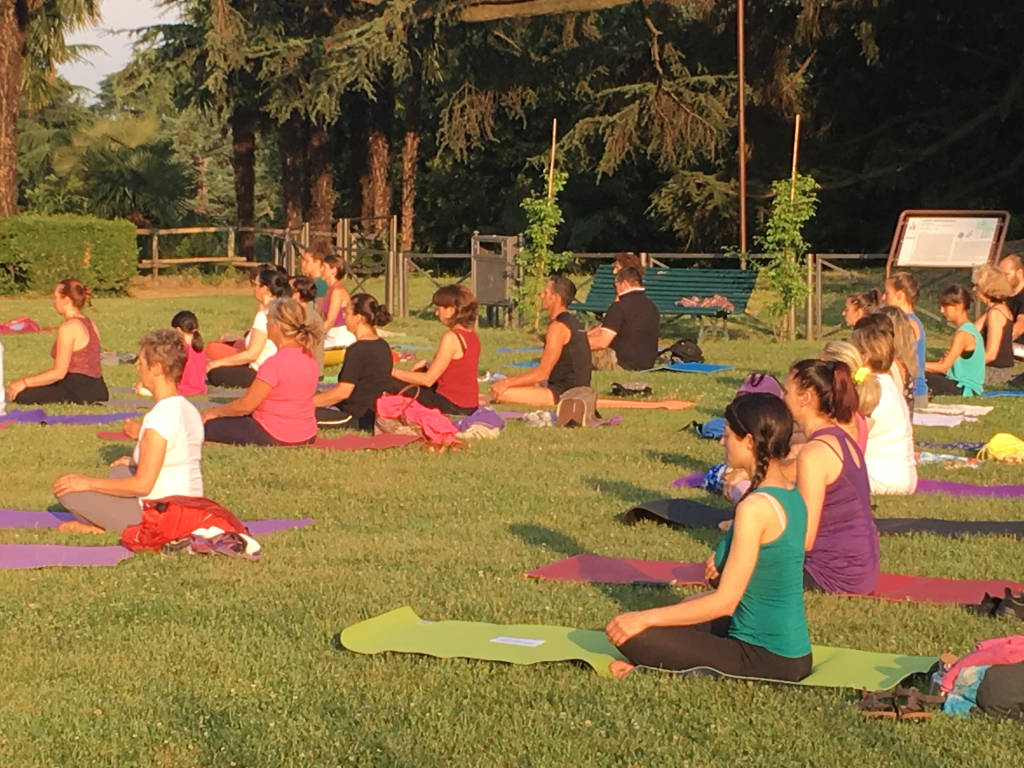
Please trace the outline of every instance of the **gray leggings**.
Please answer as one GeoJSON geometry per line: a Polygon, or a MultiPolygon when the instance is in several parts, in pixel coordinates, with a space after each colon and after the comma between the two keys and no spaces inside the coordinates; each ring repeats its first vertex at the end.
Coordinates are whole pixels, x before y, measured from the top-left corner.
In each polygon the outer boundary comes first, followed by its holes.
{"type": "MultiPolygon", "coordinates": [[[[120,497],[98,492],[74,492],[56,497],[58,501],[79,520],[87,524],[97,526],[108,531],[120,532],[129,526],[138,524],[142,522],[141,505],[138,497],[120,497]]],[[[134,474],[134,468],[120,466],[112,469],[109,474],[109,478],[124,478],[134,474]]]]}

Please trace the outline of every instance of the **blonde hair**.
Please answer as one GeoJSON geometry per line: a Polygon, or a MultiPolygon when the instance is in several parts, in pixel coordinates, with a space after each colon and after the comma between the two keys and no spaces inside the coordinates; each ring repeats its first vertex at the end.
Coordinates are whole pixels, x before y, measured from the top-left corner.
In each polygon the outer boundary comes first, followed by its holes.
{"type": "Polygon", "coordinates": [[[1002,301],[1014,295],[1009,281],[1001,271],[989,265],[980,265],[973,270],[972,279],[977,292],[994,301],[1002,301]]]}
{"type": "Polygon", "coordinates": [[[859,401],[858,410],[865,417],[869,416],[877,406],[881,396],[881,389],[877,376],[870,372],[858,376],[858,370],[866,367],[860,352],[854,344],[844,341],[831,341],[826,344],[820,358],[827,361],[835,361],[845,363],[853,375],[859,401]],[[861,382],[857,383],[859,377],[861,382]]]}
{"type": "Polygon", "coordinates": [[[160,363],[167,378],[176,383],[180,382],[187,359],[187,352],[180,334],[176,330],[167,328],[153,331],[142,337],[139,344],[139,355],[141,359],[148,367],[156,363],[160,363]]]}
{"type": "Polygon", "coordinates": [[[914,380],[918,374],[918,362],[916,349],[917,341],[911,322],[905,313],[899,308],[887,305],[879,308],[878,313],[885,315],[892,321],[894,333],[894,347],[896,359],[902,364],[907,373],[909,380],[914,380]]]}
{"type": "Polygon", "coordinates": [[[267,310],[267,316],[268,322],[278,323],[283,336],[296,339],[301,347],[309,354],[313,355],[323,336],[323,330],[307,322],[305,308],[297,301],[291,298],[279,298],[272,301],[267,310]]]}

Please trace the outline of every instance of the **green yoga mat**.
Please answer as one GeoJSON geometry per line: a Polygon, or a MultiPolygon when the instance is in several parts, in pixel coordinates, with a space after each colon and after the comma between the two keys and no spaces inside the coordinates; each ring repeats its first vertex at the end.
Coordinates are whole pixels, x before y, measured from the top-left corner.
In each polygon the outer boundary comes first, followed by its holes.
{"type": "MultiPolygon", "coordinates": [[[[609,641],[603,631],[540,625],[508,625],[455,621],[430,622],[420,619],[410,607],[406,606],[345,628],[340,637],[343,647],[358,653],[373,654],[387,651],[423,654],[443,658],[459,657],[520,664],[577,660],[587,663],[601,676],[610,677],[608,668],[611,661],[623,658],[609,641]]],[[[927,672],[936,661],[935,657],[899,655],[813,645],[814,664],[811,674],[797,685],[877,690],[893,688],[911,674],[927,672]]]]}

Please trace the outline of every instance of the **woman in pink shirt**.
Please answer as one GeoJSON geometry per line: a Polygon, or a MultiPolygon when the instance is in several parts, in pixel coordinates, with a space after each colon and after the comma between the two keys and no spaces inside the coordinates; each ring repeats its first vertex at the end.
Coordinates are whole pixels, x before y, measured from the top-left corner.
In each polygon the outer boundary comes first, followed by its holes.
{"type": "Polygon", "coordinates": [[[204,349],[204,342],[199,330],[197,316],[192,312],[185,309],[176,313],[172,319],[171,326],[177,331],[185,346],[187,353],[187,359],[178,389],[179,393],[185,396],[207,394],[206,373],[207,358],[204,349]]]}
{"type": "Polygon", "coordinates": [[[229,403],[209,409],[203,413],[207,442],[247,445],[298,445],[312,443],[316,436],[317,426],[313,398],[316,393],[319,371],[314,353],[322,332],[311,325],[301,304],[292,298],[274,299],[267,308],[268,338],[277,346],[277,352],[261,365],[253,382],[242,397],[229,403]]]}

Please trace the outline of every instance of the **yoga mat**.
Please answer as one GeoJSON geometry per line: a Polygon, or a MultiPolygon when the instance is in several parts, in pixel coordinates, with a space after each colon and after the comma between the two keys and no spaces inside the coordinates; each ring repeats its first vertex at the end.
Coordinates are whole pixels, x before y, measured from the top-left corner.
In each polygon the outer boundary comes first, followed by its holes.
{"type": "Polygon", "coordinates": [[[614,660],[623,659],[601,630],[581,630],[564,627],[536,625],[505,625],[458,621],[422,621],[409,606],[405,606],[368,620],[350,626],[341,633],[341,643],[346,649],[363,654],[373,654],[387,651],[424,654],[441,658],[470,658],[524,665],[537,663],[577,660],[587,663],[601,676],[609,677],[608,665],[614,660]]]}
{"type": "Polygon", "coordinates": [[[997,390],[999,391],[984,392],[979,395],[981,397],[1017,397],[1024,396],[1024,390],[997,390]]]}
{"type": "Polygon", "coordinates": [[[0,417],[0,421],[16,423],[26,423],[59,425],[92,425],[105,424],[141,416],[143,412],[137,411],[108,413],[110,414],[48,414],[42,409],[19,410],[8,411],[6,415],[0,417]]]}
{"type": "Polygon", "coordinates": [[[543,347],[536,346],[534,347],[499,347],[496,351],[500,354],[527,353],[543,351],[543,347]]]}
{"type": "Polygon", "coordinates": [[[380,450],[397,447],[421,440],[421,438],[413,435],[387,434],[373,435],[348,434],[337,437],[327,438],[317,437],[312,447],[333,451],[380,450]]]}
{"type": "Polygon", "coordinates": [[[678,362],[664,366],[660,366],[647,370],[652,371],[664,370],[674,372],[678,372],[702,374],[708,374],[726,370],[732,370],[733,366],[727,365],[693,362],[678,362]]]}
{"type": "Polygon", "coordinates": [[[986,415],[993,411],[995,407],[966,404],[954,403],[930,403],[922,407],[915,407],[914,412],[919,413],[962,415],[972,417],[978,417],[986,415]]]}
{"type": "MultiPolygon", "coordinates": [[[[416,436],[392,434],[371,435],[355,434],[347,434],[336,437],[326,438],[317,437],[311,447],[331,451],[379,450],[403,446],[422,439],[416,436]]],[[[101,439],[120,442],[131,442],[130,438],[122,432],[113,432],[101,431],[96,434],[101,439]]]]}
{"type": "MultiPolygon", "coordinates": [[[[63,511],[47,511],[21,510],[2,508],[0,512],[0,529],[32,529],[41,528],[56,529],[61,523],[74,519],[73,515],[69,512],[63,511]]],[[[243,522],[252,535],[256,536],[290,529],[306,527],[314,523],[313,518],[289,519],[277,519],[273,518],[243,522]]]]}
{"type": "MultiPolygon", "coordinates": [[[[560,582],[600,583],[666,586],[673,585],[705,585],[704,564],[618,558],[584,554],[558,561],[526,573],[527,577],[560,582]]],[[[869,595],[845,595],[849,597],[869,597],[891,601],[939,604],[978,605],[986,594],[1002,595],[1007,587],[1014,593],[1024,591],[1024,584],[1007,580],[964,580],[895,574],[880,573],[878,588],[869,595]]]]}
{"type": "MultiPolygon", "coordinates": [[[[928,494],[944,494],[961,497],[1015,498],[1024,497],[1024,485],[994,485],[990,486],[925,478],[919,478],[915,493],[928,494]]],[[[704,477],[704,473],[697,472],[677,479],[671,483],[673,487],[699,488],[704,477]]]]}
{"type": "MultiPolygon", "coordinates": [[[[926,533],[949,538],[986,535],[1003,535],[1024,539],[1024,521],[960,521],[921,517],[917,518],[876,518],[875,523],[880,534],[897,535],[916,533],[926,533]]],[[[626,524],[634,524],[641,520],[653,520],[686,527],[709,528],[718,527],[719,523],[732,518],[731,510],[713,507],[688,499],[663,499],[641,503],[628,509],[621,520],[626,524]]]]}
{"type": "Polygon", "coordinates": [[[24,569],[63,566],[112,566],[131,556],[132,552],[120,545],[104,546],[75,546],[57,545],[20,544],[16,545],[0,545],[0,569],[24,569]]]}
{"type": "Polygon", "coordinates": [[[940,493],[960,497],[1018,498],[1024,496],[1024,485],[995,485],[989,486],[924,478],[919,478],[916,493],[940,493]]]}
{"type": "MultiPolygon", "coordinates": [[[[468,658],[525,665],[537,663],[576,660],[585,662],[601,676],[610,677],[608,667],[612,660],[623,659],[601,630],[583,630],[564,627],[535,625],[506,625],[456,621],[431,622],[422,620],[406,606],[346,628],[341,634],[341,643],[346,648],[357,653],[372,654],[386,651],[421,654],[442,658],[468,658]]],[[[823,646],[812,646],[813,666],[811,674],[796,685],[878,690],[892,688],[911,674],[927,672],[938,659],[931,657],[887,654],[823,646]]],[[[678,674],[683,675],[710,671],[695,668],[678,674]]]]}
{"type": "Polygon", "coordinates": [[[516,361],[505,364],[514,367],[529,368],[533,368],[537,367],[539,363],[535,361],[516,361]]]}
{"type": "Polygon", "coordinates": [[[977,419],[960,414],[923,413],[915,411],[912,416],[912,422],[914,426],[937,427],[956,427],[968,421],[977,419]]]}

